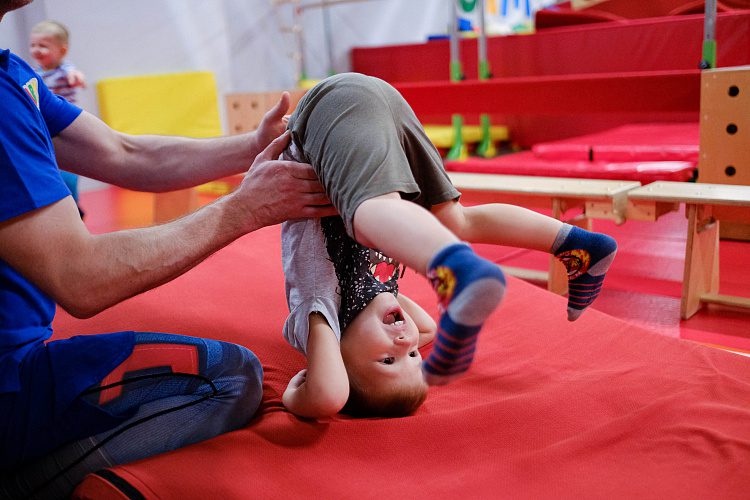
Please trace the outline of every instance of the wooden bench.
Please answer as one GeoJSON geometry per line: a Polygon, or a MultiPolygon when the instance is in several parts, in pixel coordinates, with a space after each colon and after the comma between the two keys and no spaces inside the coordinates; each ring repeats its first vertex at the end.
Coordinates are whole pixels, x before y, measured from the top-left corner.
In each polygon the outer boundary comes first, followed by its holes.
{"type": "Polygon", "coordinates": [[[681,318],[687,319],[697,312],[705,302],[746,308],[750,308],[750,298],[719,294],[719,229],[720,221],[742,222],[746,223],[750,222],[750,186],[659,181],[633,190],[628,193],[627,219],[654,221],[664,214],[678,209],[681,203],[685,204],[688,221],[687,238],[681,302],[681,318]]]}
{"type": "MultiPolygon", "coordinates": [[[[463,192],[491,193],[492,201],[528,207],[551,208],[553,217],[590,230],[592,219],[608,219],[620,224],[625,221],[627,206],[627,194],[640,186],[640,182],[630,181],[600,180],[508,175],[463,173],[449,172],[449,176],[454,185],[463,192]],[[572,218],[565,219],[566,212],[572,209],[580,209],[581,213],[572,218]]],[[[564,267],[554,257],[550,256],[549,270],[540,272],[527,269],[502,266],[509,274],[532,281],[546,281],[548,290],[561,294],[567,293],[567,277],[564,267]]]]}

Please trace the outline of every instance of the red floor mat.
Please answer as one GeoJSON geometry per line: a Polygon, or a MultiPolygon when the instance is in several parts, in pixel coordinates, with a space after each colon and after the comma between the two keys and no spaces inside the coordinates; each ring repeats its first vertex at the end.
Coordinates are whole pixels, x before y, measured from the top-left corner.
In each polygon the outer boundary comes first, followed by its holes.
{"type": "Polygon", "coordinates": [[[593,134],[537,144],[532,147],[532,152],[539,158],[550,160],[571,160],[617,162],[638,162],[687,161],[697,165],[699,149],[699,123],[675,123],[631,124],[593,134]]]}
{"type": "Polygon", "coordinates": [[[638,181],[644,184],[660,180],[679,181],[687,181],[693,178],[695,163],[683,161],[668,161],[648,162],[644,161],[616,162],[576,160],[552,160],[539,158],[530,150],[489,159],[471,157],[463,161],[444,161],[447,171],[495,174],[542,176],[598,179],[629,180],[638,181]]]}
{"type": "MultiPolygon", "coordinates": [[[[480,340],[476,362],[468,375],[452,385],[432,389],[425,405],[410,418],[351,420],[343,416],[319,422],[296,419],[284,410],[279,399],[288,379],[304,365],[300,356],[283,342],[280,331],[286,313],[279,259],[278,228],[262,230],[231,245],[172,283],[127,301],[85,322],[60,314],[55,323],[58,336],[131,328],[203,335],[242,343],[255,351],[263,362],[266,376],[264,402],[260,415],[243,429],[188,448],[109,470],[146,499],[225,498],[451,498],[457,497],[484,498],[744,498],[750,486],[746,471],[750,456],[750,358],[659,335],[593,310],[572,324],[565,319],[565,299],[518,280],[510,279],[506,301],[490,318],[480,340]]],[[[78,491],[78,498],[123,498],[112,482],[90,479],[78,491]]],[[[427,282],[410,272],[403,283],[403,291],[424,304],[435,304],[427,282]]]]}

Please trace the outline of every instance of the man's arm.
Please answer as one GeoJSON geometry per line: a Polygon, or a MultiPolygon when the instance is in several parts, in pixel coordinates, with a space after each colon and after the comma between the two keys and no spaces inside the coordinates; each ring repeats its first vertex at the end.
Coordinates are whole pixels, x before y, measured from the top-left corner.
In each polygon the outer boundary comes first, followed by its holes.
{"type": "Polygon", "coordinates": [[[323,315],[313,312],[309,317],[309,333],[307,347],[307,369],[299,372],[289,383],[283,395],[282,400],[286,408],[296,415],[309,418],[325,418],[336,414],[344,407],[349,395],[348,377],[341,356],[339,343],[334,333],[323,315]]]}
{"type": "Polygon", "coordinates": [[[288,143],[289,133],[276,139],[257,159],[237,190],[188,216],[160,226],[95,235],[90,234],[81,221],[73,200],[69,197],[53,204],[0,223],[0,258],[47,293],[62,307],[76,317],[89,317],[125,299],[164,283],[189,270],[212,253],[245,234],[267,225],[273,225],[289,218],[315,217],[333,214],[311,167],[298,163],[275,160],[288,143]]]}
{"type": "Polygon", "coordinates": [[[267,113],[256,131],[241,135],[204,139],[150,135],[129,135],[115,131],[96,117],[84,111],[53,139],[57,160],[61,169],[130,189],[141,191],[162,192],[192,187],[218,178],[245,172],[255,156],[284,131],[283,117],[289,106],[289,93],[284,93],[276,106],[267,113]]]}

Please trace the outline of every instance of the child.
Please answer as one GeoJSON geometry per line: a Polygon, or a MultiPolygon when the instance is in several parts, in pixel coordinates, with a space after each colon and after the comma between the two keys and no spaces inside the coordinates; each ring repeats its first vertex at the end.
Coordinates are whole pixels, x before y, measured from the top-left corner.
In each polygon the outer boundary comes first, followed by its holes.
{"type": "MultiPolygon", "coordinates": [[[[32,28],[30,38],[30,49],[31,55],[37,65],[36,71],[50,90],[72,103],[76,102],[77,87],[86,87],[84,75],[71,64],[64,60],[68,50],[69,33],[66,27],[56,21],[44,21],[37,24],[32,28]]],[[[79,200],[78,187],[78,176],[69,172],[61,171],[61,175],[77,205],[79,200]]],[[[83,218],[83,212],[79,205],[79,212],[83,218]]]]}
{"type": "Polygon", "coordinates": [[[465,208],[458,201],[460,194],[450,182],[439,155],[406,102],[394,88],[379,79],[356,74],[340,74],[325,80],[306,93],[288,122],[293,139],[286,156],[311,163],[332,202],[341,215],[341,222],[325,218],[318,229],[313,221],[288,223],[282,234],[290,316],[285,325],[285,337],[308,357],[308,367],[291,380],[283,399],[286,406],[296,414],[313,417],[333,414],[345,405],[356,387],[358,399],[373,399],[367,410],[378,415],[378,406],[388,405],[389,394],[399,399],[406,392],[418,393],[425,382],[415,375],[421,370],[428,385],[446,384],[468,370],[482,323],[502,300],[506,281],[498,266],[476,255],[462,240],[534,249],[553,253],[567,266],[569,279],[568,320],[575,320],[595,299],[616,251],[616,242],[608,236],[589,232],[524,208],[498,203],[465,208]],[[419,331],[429,337],[429,327],[420,319],[423,312],[404,297],[394,306],[396,272],[384,283],[373,276],[369,249],[373,248],[428,277],[438,295],[441,312],[435,345],[427,361],[409,364],[409,358],[418,359],[419,331]],[[336,317],[337,305],[325,291],[338,288],[342,298],[336,317]],[[391,344],[372,347],[381,341],[377,328],[387,330],[391,344]],[[292,265],[310,267],[303,273],[290,273],[292,265]],[[320,251],[320,231],[324,236],[328,254],[320,251]],[[335,279],[323,261],[330,256],[335,279]],[[404,366],[395,377],[391,374],[396,363],[404,366]],[[310,250],[302,246],[317,238],[310,250]],[[380,307],[380,300],[387,301],[388,307],[380,307]],[[404,327],[402,336],[394,326],[404,327]],[[291,259],[306,259],[301,265],[291,259]]]}

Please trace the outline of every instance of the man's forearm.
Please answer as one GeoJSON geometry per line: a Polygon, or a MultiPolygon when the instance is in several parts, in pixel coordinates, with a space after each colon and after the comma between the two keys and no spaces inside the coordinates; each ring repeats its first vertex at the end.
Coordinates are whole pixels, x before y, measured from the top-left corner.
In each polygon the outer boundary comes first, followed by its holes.
{"type": "Polygon", "coordinates": [[[150,135],[128,135],[113,130],[93,115],[83,112],[75,121],[54,138],[55,151],[60,168],[108,183],[139,191],[162,192],[190,187],[223,177],[247,171],[268,140],[259,140],[256,132],[233,136],[203,139],[150,135]]]}
{"type": "Polygon", "coordinates": [[[187,216],[163,225],[91,236],[81,248],[74,262],[69,263],[68,276],[63,278],[63,283],[78,283],[70,293],[59,294],[58,299],[60,305],[76,316],[85,317],[91,316],[123,300],[167,282],[184,273],[221,248],[243,235],[261,226],[232,204],[231,197],[225,197],[187,216]]]}
{"type": "Polygon", "coordinates": [[[219,178],[246,172],[257,154],[261,152],[252,133],[240,135],[216,138],[200,139],[154,136],[125,136],[123,140],[128,159],[124,162],[129,176],[118,184],[129,189],[153,192],[161,192],[192,187],[219,178]]]}

